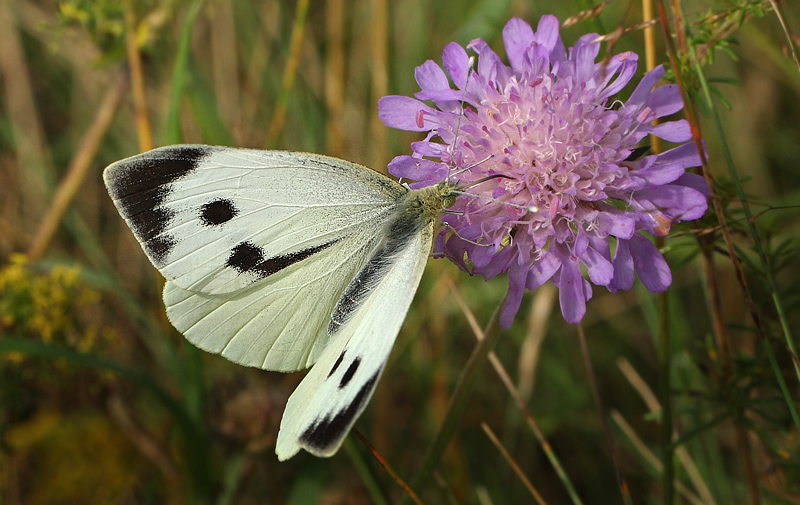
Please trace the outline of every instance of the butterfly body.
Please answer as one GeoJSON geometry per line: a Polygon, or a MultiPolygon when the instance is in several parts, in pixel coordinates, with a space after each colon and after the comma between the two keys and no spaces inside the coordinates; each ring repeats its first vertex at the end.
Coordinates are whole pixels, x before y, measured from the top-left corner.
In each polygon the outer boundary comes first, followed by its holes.
{"type": "Polygon", "coordinates": [[[111,197],[154,266],[167,278],[163,295],[169,321],[195,345],[244,365],[279,371],[290,371],[313,367],[289,399],[279,432],[276,450],[280,459],[287,459],[303,448],[318,456],[332,456],[371,397],[420,280],[431,249],[435,221],[455,200],[455,183],[444,182],[413,191],[369,169],[341,160],[313,154],[189,145],[163,147],[110,165],[103,174],[111,197]]]}

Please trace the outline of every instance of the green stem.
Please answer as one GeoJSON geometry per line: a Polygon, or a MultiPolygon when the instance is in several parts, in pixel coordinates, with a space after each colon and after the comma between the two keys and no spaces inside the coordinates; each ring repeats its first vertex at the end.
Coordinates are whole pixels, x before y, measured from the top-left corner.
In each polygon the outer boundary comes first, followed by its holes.
{"type": "MultiPolygon", "coordinates": [[[[734,162],[724,135],[724,131],[707,82],[701,67],[697,66],[695,68],[708,105],[713,112],[716,127],[720,133],[720,138],[723,145],[723,151],[731,173],[731,177],[736,187],[765,276],[767,280],[788,347],[791,353],[798,356],[782,303],[765,253],[755,226],[751,211],[734,162]]],[[[758,313],[754,309],[747,292],[744,292],[753,311],[752,316],[764,343],[770,362],[771,367],[779,384],[787,406],[795,423],[796,428],[800,431],[800,421],[790,393],[783,378],[781,370],[775,358],[772,346],[761,326],[758,313]]],[[[800,381],[800,368],[797,363],[793,362],[795,372],[800,381]]],[[[736,257],[731,256],[732,261],[736,261],[736,257]]]]}
{"type": "Polygon", "coordinates": [[[353,441],[353,437],[351,436],[344,440],[344,449],[350,459],[367,491],[374,504],[379,505],[389,505],[389,502],[381,489],[375,477],[371,471],[368,464],[356,445],[353,441]]]}
{"type": "Polygon", "coordinates": [[[659,311],[660,325],[658,338],[659,342],[659,395],[662,408],[661,413],[660,433],[661,445],[661,456],[663,467],[662,481],[663,491],[663,504],[668,505],[674,504],[674,446],[672,440],[672,430],[673,432],[671,405],[671,342],[669,329],[668,304],[666,293],[660,293],[659,298],[659,311]]]}
{"type": "MultiPolygon", "coordinates": [[[[501,308],[505,302],[505,297],[496,309],[484,331],[484,338],[475,347],[460,377],[450,401],[444,420],[434,440],[428,450],[418,471],[411,484],[411,488],[420,491],[440,461],[445,449],[455,433],[458,423],[465,408],[474,384],[475,380],[500,336],[499,317],[501,308]]],[[[408,503],[409,498],[405,496],[401,503],[408,503]]]]}
{"type": "Polygon", "coordinates": [[[204,0],[196,0],[191,7],[182,26],[173,74],[166,128],[166,144],[181,143],[182,135],[180,127],[180,112],[189,59],[190,44],[195,20],[204,0]]]}
{"type": "MultiPolygon", "coordinates": [[[[778,292],[777,286],[756,227],[743,186],[724,134],[724,129],[703,71],[699,64],[695,68],[708,106],[713,113],[715,125],[720,134],[720,139],[723,145],[723,151],[744,213],[746,217],[746,221],[766,279],[770,289],[772,297],[788,348],[796,357],[798,355],[783,305],[778,292]]],[[[800,367],[794,362],[794,368],[799,381],[800,379],[800,367]]]]}

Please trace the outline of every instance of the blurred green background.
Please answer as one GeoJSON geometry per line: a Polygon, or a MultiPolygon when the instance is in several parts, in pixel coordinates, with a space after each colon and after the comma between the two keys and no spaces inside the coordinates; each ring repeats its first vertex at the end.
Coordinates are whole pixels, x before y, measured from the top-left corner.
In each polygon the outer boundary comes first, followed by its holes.
{"type": "MultiPolygon", "coordinates": [[[[502,56],[501,29],[512,15],[536,25],[542,14],[555,14],[563,21],[593,6],[585,2],[368,0],[286,1],[26,1],[0,0],[0,495],[0,504],[121,504],[395,503],[404,493],[354,435],[331,460],[303,454],[279,464],[273,448],[285,401],[302,376],[247,369],[193,348],[167,324],[160,297],[161,280],[114,209],[101,181],[107,164],[155,146],[183,142],[309,151],[341,157],[382,170],[395,155],[408,154],[417,134],[387,129],[377,118],[376,102],[382,95],[415,93],[414,68],[429,58],[439,62],[446,43],[482,37],[502,56]]],[[[484,422],[546,503],[662,503],[671,496],[663,468],[674,468],[677,503],[800,503],[800,436],[789,406],[798,404],[800,376],[787,345],[789,331],[798,332],[800,289],[797,236],[800,229],[800,72],[792,61],[789,40],[798,40],[799,6],[789,1],[782,6],[790,35],[785,34],[770,1],[686,1],[665,7],[671,24],[675,5],[683,9],[677,42],[686,91],[693,97],[724,214],[676,228],[662,246],[674,270],[674,285],[663,298],[640,288],[612,295],[596,287],[583,324],[594,374],[587,373],[576,326],[564,323],[552,285],[527,295],[513,327],[501,335],[495,354],[564,469],[559,475],[492,365],[480,374],[450,445],[430,479],[416,490],[425,503],[489,504],[536,503],[532,493],[482,428],[484,422]],[[728,228],[765,336],[760,336],[720,232],[728,228]],[[672,421],[677,450],[671,452],[660,427],[663,417],[672,421]],[[707,78],[717,109],[705,102],[702,78],[707,78]],[[736,190],[742,184],[753,218],[748,218],[736,190]],[[596,384],[604,409],[597,411],[591,385],[596,384]],[[668,397],[671,405],[664,413],[658,403],[668,397]]],[[[443,259],[430,262],[380,385],[357,427],[402,478],[411,482],[443,420],[449,400],[476,342],[469,318],[484,326],[504,295],[508,283],[503,275],[490,282],[468,276],[443,259]]],[[[567,46],[586,32],[609,33],[644,21],[641,3],[615,0],[561,31],[567,46]]],[[[638,52],[644,74],[645,33],[638,29],[613,37],[603,50],[638,52]]],[[[654,63],[670,65],[661,28],[655,27],[654,63]]]]}

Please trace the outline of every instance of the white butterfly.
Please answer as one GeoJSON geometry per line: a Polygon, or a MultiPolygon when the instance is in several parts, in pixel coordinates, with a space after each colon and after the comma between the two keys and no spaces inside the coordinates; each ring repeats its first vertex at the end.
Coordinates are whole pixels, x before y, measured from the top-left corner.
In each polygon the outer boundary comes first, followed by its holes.
{"type": "Polygon", "coordinates": [[[314,154],[178,144],[157,149],[111,164],[104,172],[105,183],[113,201],[155,267],[167,278],[163,296],[169,321],[194,345],[244,365],[285,372],[313,367],[288,400],[278,436],[276,452],[280,460],[288,459],[302,448],[320,457],[334,454],[371,397],[419,283],[431,248],[435,219],[456,199],[456,183],[448,182],[413,191],[365,167],[341,160],[314,154]]]}

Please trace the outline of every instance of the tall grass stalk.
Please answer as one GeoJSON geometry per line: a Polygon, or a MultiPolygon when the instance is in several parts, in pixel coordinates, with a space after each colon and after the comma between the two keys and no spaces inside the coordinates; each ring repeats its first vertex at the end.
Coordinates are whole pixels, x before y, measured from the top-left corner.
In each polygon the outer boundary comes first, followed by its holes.
{"type": "Polygon", "coordinates": [[[505,302],[505,297],[498,305],[483,331],[484,337],[475,347],[469,359],[465,365],[450,399],[444,419],[434,439],[425,454],[417,472],[411,483],[411,489],[421,489],[437,466],[448,444],[455,433],[475,382],[484,365],[501,334],[499,323],[500,310],[505,302]]]}

